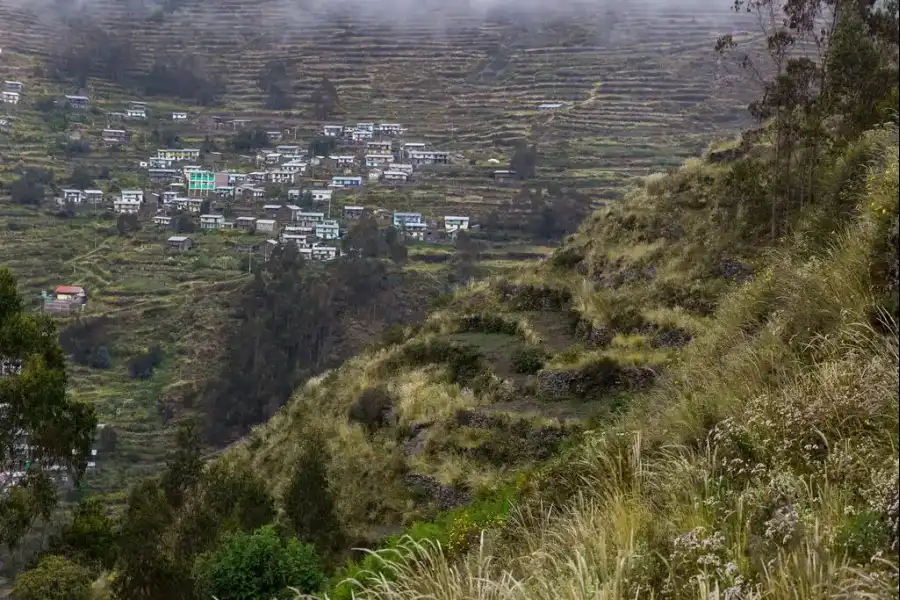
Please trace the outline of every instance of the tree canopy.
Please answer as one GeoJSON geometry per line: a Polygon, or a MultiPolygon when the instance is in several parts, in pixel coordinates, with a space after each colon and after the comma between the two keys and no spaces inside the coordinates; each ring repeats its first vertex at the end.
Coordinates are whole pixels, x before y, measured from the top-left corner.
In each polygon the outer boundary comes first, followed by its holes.
{"type": "Polygon", "coordinates": [[[0,542],[10,546],[18,544],[38,517],[48,518],[57,500],[55,483],[50,469],[58,465],[65,467],[71,477],[79,479],[85,471],[97,420],[92,406],[69,400],[66,395],[65,357],[58,343],[56,329],[52,321],[44,315],[27,313],[17,290],[17,280],[9,268],[0,266],[0,394],[0,460],[3,464],[0,479],[0,542]]]}

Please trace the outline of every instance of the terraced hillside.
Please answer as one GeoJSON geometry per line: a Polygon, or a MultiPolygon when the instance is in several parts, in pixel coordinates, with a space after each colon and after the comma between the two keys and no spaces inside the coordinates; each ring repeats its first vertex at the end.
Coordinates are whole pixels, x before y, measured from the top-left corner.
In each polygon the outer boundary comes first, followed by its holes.
{"type": "MultiPolygon", "coordinates": [[[[225,79],[224,106],[205,110],[299,125],[301,135],[311,135],[319,124],[311,119],[309,96],[324,76],[339,90],[341,110],[335,118],[399,121],[408,124],[415,138],[460,153],[482,165],[489,157],[508,162],[515,142],[528,138],[538,144],[540,155],[536,185],[551,184],[583,191],[594,205],[615,195],[631,177],[674,165],[701,150],[715,131],[734,129],[745,122],[746,85],[735,85],[711,52],[715,37],[727,30],[748,38],[756,23],[731,15],[726,3],[715,3],[702,10],[635,1],[626,7],[606,7],[595,2],[568,3],[565,17],[525,20],[510,8],[472,15],[463,7],[431,6],[429,18],[413,15],[395,24],[371,11],[354,11],[350,2],[343,14],[309,21],[291,3],[271,1],[249,4],[240,0],[179,3],[180,8],[159,18],[135,10],[132,3],[97,0],[87,5],[91,21],[134,50],[134,70],[146,71],[160,55],[198,55],[207,71],[225,79]],[[296,111],[268,112],[256,81],[265,63],[284,59],[294,70],[294,94],[301,101],[296,111]],[[569,108],[553,114],[537,113],[537,104],[555,100],[569,102],[569,108]]],[[[409,195],[408,204],[424,204],[436,211],[483,214],[493,207],[507,211],[517,188],[494,185],[488,168],[470,168],[466,165],[434,170],[420,188],[409,195]]],[[[0,22],[5,22],[6,50],[29,58],[13,76],[31,82],[35,62],[46,63],[67,44],[69,31],[58,14],[0,1],[0,22]]],[[[135,96],[96,77],[88,82],[88,92],[102,103],[135,96]]],[[[158,98],[167,107],[172,98],[158,98]]]]}

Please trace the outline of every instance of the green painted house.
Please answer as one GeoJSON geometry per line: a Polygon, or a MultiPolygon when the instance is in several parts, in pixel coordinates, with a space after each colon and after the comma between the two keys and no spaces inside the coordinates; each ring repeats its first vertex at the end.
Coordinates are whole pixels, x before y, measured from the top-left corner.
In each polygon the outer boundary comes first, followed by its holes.
{"type": "Polygon", "coordinates": [[[201,170],[194,170],[188,172],[188,192],[198,192],[205,195],[211,192],[215,189],[215,173],[211,171],[201,170]]]}

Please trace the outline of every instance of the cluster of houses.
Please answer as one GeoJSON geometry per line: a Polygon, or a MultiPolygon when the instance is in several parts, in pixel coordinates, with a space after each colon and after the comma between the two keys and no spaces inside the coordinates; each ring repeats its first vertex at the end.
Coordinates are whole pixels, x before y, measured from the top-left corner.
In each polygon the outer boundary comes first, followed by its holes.
{"type": "MultiPolygon", "coordinates": [[[[61,195],[56,201],[61,205],[90,205],[99,206],[107,203],[107,197],[101,189],[63,189],[61,195]]],[[[144,191],[137,189],[122,190],[119,195],[112,197],[112,205],[115,212],[125,214],[130,213],[135,214],[139,212],[144,202],[144,191]]]]}

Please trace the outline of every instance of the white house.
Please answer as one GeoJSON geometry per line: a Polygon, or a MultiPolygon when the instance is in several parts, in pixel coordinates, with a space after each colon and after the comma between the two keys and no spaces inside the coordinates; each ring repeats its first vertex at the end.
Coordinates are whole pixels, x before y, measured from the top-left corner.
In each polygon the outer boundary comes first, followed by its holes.
{"type": "Polygon", "coordinates": [[[414,224],[423,223],[422,217],[422,213],[398,213],[393,214],[392,222],[394,227],[402,228],[410,224],[414,224]]]}
{"type": "Polygon", "coordinates": [[[307,166],[306,162],[299,160],[293,160],[286,162],[281,165],[281,170],[288,172],[301,174],[305,172],[307,166]]]}
{"type": "Polygon", "coordinates": [[[362,217],[364,213],[365,209],[363,206],[357,206],[345,205],[343,209],[343,214],[345,219],[350,220],[356,220],[362,217]]]}
{"type": "Polygon", "coordinates": [[[559,109],[563,108],[564,104],[557,102],[550,103],[542,103],[536,108],[540,111],[550,111],[559,109]]]}
{"type": "Polygon", "coordinates": [[[131,202],[136,201],[139,203],[143,201],[144,195],[143,190],[137,189],[133,189],[129,190],[121,190],[121,198],[131,202]]]}
{"type": "Polygon", "coordinates": [[[187,120],[188,116],[186,112],[173,112],[171,117],[173,121],[183,121],[187,120]]]}
{"type": "Polygon", "coordinates": [[[371,131],[368,131],[364,129],[358,129],[350,134],[350,138],[355,142],[362,142],[367,140],[371,140],[374,135],[371,131]]]}
{"type": "Polygon", "coordinates": [[[295,179],[295,172],[283,169],[279,169],[277,170],[269,171],[267,174],[267,182],[278,184],[293,183],[295,179]]]}
{"type": "Polygon", "coordinates": [[[341,125],[323,125],[323,135],[330,137],[340,137],[343,133],[344,127],[341,125]]]}
{"type": "Polygon", "coordinates": [[[13,91],[3,91],[0,95],[3,103],[10,104],[18,104],[20,99],[20,93],[13,91]]]}
{"type": "Polygon", "coordinates": [[[129,213],[133,214],[139,212],[141,205],[141,200],[133,197],[119,197],[114,200],[114,210],[118,213],[129,213]]]}
{"type": "Polygon", "coordinates": [[[383,178],[385,182],[403,183],[407,182],[409,176],[405,173],[400,171],[385,171],[383,174],[383,178]]]}
{"type": "Polygon", "coordinates": [[[424,151],[412,150],[407,152],[407,156],[412,164],[446,164],[450,162],[450,153],[441,151],[424,151]]]}
{"type": "Polygon", "coordinates": [[[379,133],[386,135],[392,136],[396,135],[400,135],[405,132],[405,128],[401,124],[389,123],[381,123],[377,128],[379,133]]]}
{"type": "Polygon", "coordinates": [[[66,95],[65,98],[66,103],[71,107],[75,109],[87,109],[89,105],[89,99],[87,96],[75,95],[66,95]]]}
{"type": "Polygon", "coordinates": [[[89,189],[84,191],[84,195],[85,201],[91,204],[99,204],[103,202],[104,195],[102,190],[96,189],[89,189]]]}
{"type": "Polygon", "coordinates": [[[373,168],[389,164],[389,163],[393,162],[394,158],[392,154],[366,154],[365,161],[366,167],[373,168]]]}
{"type": "Polygon", "coordinates": [[[225,217],[226,216],[218,214],[206,214],[200,216],[200,221],[201,229],[206,230],[224,229],[225,217]]]}
{"type": "Polygon", "coordinates": [[[159,158],[170,159],[174,161],[199,160],[200,149],[185,148],[180,149],[157,149],[157,156],[159,158]]]}
{"type": "Polygon", "coordinates": [[[335,259],[337,256],[337,248],[328,246],[321,246],[317,245],[312,247],[311,252],[311,259],[316,260],[327,261],[335,259]]]}
{"type": "Polygon", "coordinates": [[[412,239],[420,241],[424,240],[426,231],[428,226],[423,222],[410,222],[403,225],[399,228],[408,239],[412,239]]]}
{"type": "Polygon", "coordinates": [[[390,153],[392,149],[392,142],[389,140],[383,140],[379,141],[368,141],[366,144],[366,148],[367,152],[378,153],[390,153]]]}
{"type": "Polygon", "coordinates": [[[356,123],[356,131],[365,131],[370,133],[374,133],[376,127],[375,123],[356,123]]]}
{"type": "Polygon", "coordinates": [[[315,227],[316,225],[325,221],[325,214],[320,212],[298,212],[295,216],[296,223],[300,226],[311,227],[315,227]]]}
{"type": "Polygon", "coordinates": [[[281,242],[285,244],[293,242],[299,248],[308,248],[310,245],[308,241],[308,235],[291,232],[286,231],[292,228],[285,228],[281,235],[281,242]]]}
{"type": "Polygon", "coordinates": [[[307,153],[305,149],[297,145],[278,145],[275,150],[279,153],[286,157],[298,157],[303,156],[307,153]]]}
{"type": "Polygon", "coordinates": [[[24,89],[24,84],[20,82],[16,81],[4,81],[4,86],[5,90],[15,92],[19,92],[21,93],[24,89]]]}
{"type": "Polygon", "coordinates": [[[353,166],[356,161],[356,157],[352,155],[338,155],[336,156],[329,156],[330,159],[336,162],[337,166],[353,166]]]}
{"type": "Polygon", "coordinates": [[[122,129],[117,129],[107,128],[102,130],[102,139],[105,143],[112,144],[120,144],[128,141],[128,134],[126,130],[122,129]]]}
{"type": "Polygon", "coordinates": [[[277,224],[275,220],[271,219],[257,219],[255,225],[257,231],[264,232],[273,232],[276,230],[277,224]]]}
{"type": "Polygon", "coordinates": [[[338,221],[331,220],[329,221],[324,221],[318,222],[315,226],[315,234],[317,238],[325,240],[334,240],[340,237],[338,221]]]}
{"type": "Polygon", "coordinates": [[[62,197],[63,202],[67,203],[71,203],[78,204],[83,203],[85,199],[84,191],[75,189],[62,189],[63,196],[62,197]]]}
{"type": "Polygon", "coordinates": [[[469,227],[469,217],[459,216],[444,216],[444,227],[446,231],[451,232],[462,230],[467,230],[469,227]]]}
{"type": "Polygon", "coordinates": [[[333,190],[329,189],[314,189],[310,191],[314,202],[328,202],[332,200],[333,190]]]}
{"type": "Polygon", "coordinates": [[[147,119],[146,110],[144,107],[133,107],[126,110],[126,117],[130,119],[147,119]]]}
{"type": "Polygon", "coordinates": [[[426,148],[426,144],[421,142],[406,142],[408,143],[403,143],[402,148],[404,155],[408,156],[409,153],[413,151],[424,151],[426,148]]]}
{"type": "Polygon", "coordinates": [[[330,185],[333,188],[339,188],[360,187],[362,184],[362,178],[358,176],[334,176],[330,185]]]}

